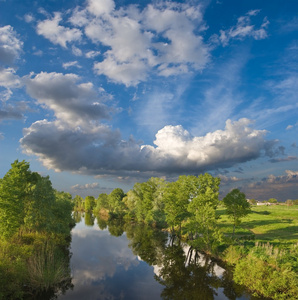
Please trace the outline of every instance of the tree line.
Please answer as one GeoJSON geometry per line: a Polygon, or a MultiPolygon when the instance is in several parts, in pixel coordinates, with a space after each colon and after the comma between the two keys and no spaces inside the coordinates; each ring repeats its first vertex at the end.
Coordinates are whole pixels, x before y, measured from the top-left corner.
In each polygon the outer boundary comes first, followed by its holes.
{"type": "Polygon", "coordinates": [[[69,193],[55,191],[48,176],[44,177],[37,173],[30,170],[30,166],[28,162],[15,160],[10,169],[0,180],[0,299],[22,299],[28,297],[32,299],[51,299],[57,292],[67,288],[71,285],[71,279],[69,263],[70,258],[69,247],[71,239],[70,232],[75,223],[72,217],[73,206],[72,197],[69,193]]]}
{"type": "MultiPolygon", "coordinates": [[[[101,193],[96,200],[94,196],[88,196],[84,199],[78,195],[74,197],[74,209],[77,211],[93,212],[95,214],[105,215],[111,218],[122,218],[168,230],[173,234],[180,236],[185,236],[193,247],[210,252],[215,250],[222,238],[222,234],[217,223],[218,216],[216,210],[220,202],[218,197],[219,193],[220,178],[214,177],[207,173],[198,176],[188,175],[180,176],[177,181],[172,182],[168,182],[161,178],[151,178],[147,181],[142,183],[135,183],[132,189],[125,194],[121,188],[114,189],[110,194],[101,193]]],[[[235,226],[239,224],[242,217],[249,213],[250,209],[250,204],[246,199],[245,194],[236,189],[226,195],[223,202],[227,208],[226,212],[233,220],[234,226],[233,233],[234,235],[235,226]]]]}

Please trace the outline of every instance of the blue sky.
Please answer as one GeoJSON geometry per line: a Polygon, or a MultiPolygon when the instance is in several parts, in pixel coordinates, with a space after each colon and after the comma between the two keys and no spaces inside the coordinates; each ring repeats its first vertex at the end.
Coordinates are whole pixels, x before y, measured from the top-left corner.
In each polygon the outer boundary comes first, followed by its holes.
{"type": "Polygon", "coordinates": [[[298,117],[298,59],[298,1],[168,1],[130,1],[96,0],[56,1],[0,0],[0,177],[4,176],[15,159],[30,161],[31,169],[50,176],[55,189],[85,196],[108,192],[117,187],[129,190],[135,182],[141,182],[153,176],[163,177],[168,180],[175,180],[178,175],[208,173],[221,178],[221,196],[233,188],[240,188],[248,197],[263,200],[272,197],[282,200],[297,198],[298,168],[298,117]]]}

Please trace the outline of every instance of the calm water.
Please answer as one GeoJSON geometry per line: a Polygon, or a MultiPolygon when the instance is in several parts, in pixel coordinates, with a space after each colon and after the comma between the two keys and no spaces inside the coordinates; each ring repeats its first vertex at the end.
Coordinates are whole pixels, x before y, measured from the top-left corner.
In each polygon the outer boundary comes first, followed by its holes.
{"type": "MultiPolygon", "coordinates": [[[[73,289],[58,297],[59,300],[116,299],[140,300],[144,299],[195,299],[210,300],[215,299],[219,300],[230,299],[256,299],[246,294],[242,287],[236,285],[230,280],[231,274],[199,253],[191,252],[188,246],[180,244],[176,241],[169,241],[166,233],[154,230],[145,226],[126,224],[116,221],[108,223],[86,215],[85,219],[81,219],[72,232],[72,239],[71,250],[72,254],[71,263],[73,289]]],[[[76,216],[78,222],[81,216],[76,216]]]]}

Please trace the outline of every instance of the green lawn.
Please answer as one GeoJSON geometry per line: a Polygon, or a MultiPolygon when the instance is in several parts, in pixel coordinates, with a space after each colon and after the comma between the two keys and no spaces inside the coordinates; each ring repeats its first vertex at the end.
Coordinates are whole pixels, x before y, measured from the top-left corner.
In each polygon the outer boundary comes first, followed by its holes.
{"type": "MultiPolygon", "coordinates": [[[[298,206],[274,205],[276,206],[252,206],[251,213],[247,216],[243,218],[241,224],[236,229],[235,237],[238,238],[255,235],[255,241],[268,242],[273,244],[286,246],[294,243],[298,243],[298,206]]],[[[219,223],[222,229],[225,234],[232,234],[232,221],[225,213],[225,209],[221,207],[217,211],[220,215],[219,223]]]]}

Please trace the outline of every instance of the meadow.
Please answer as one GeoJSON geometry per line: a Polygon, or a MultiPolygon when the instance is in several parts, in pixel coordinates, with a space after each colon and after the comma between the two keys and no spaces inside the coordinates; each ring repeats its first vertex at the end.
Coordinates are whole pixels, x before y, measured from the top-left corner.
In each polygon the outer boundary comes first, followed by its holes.
{"type": "MultiPolygon", "coordinates": [[[[298,205],[288,206],[281,204],[277,205],[265,206],[251,206],[251,213],[242,219],[240,224],[236,227],[235,238],[242,239],[250,238],[263,243],[269,243],[276,246],[282,246],[287,247],[298,242],[298,205]]],[[[232,221],[225,212],[225,208],[219,207],[217,212],[220,216],[218,222],[224,233],[228,235],[232,233],[233,226],[232,221]]]]}

